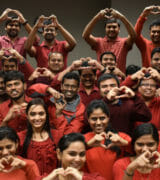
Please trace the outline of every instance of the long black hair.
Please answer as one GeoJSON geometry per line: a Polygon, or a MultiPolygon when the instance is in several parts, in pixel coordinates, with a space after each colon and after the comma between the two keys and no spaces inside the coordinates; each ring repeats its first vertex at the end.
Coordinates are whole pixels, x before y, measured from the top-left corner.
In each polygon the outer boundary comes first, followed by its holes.
{"type": "MultiPolygon", "coordinates": [[[[28,103],[26,110],[26,114],[28,114],[29,110],[32,105],[40,105],[45,109],[46,115],[46,120],[42,129],[41,132],[45,130],[48,134],[52,141],[53,141],[53,137],[52,137],[50,128],[49,119],[49,115],[47,107],[44,102],[41,98],[36,98],[32,100],[28,103]]],[[[31,140],[33,133],[32,125],[31,125],[29,121],[27,123],[27,131],[23,146],[22,155],[23,157],[27,157],[27,150],[31,140]]]]}

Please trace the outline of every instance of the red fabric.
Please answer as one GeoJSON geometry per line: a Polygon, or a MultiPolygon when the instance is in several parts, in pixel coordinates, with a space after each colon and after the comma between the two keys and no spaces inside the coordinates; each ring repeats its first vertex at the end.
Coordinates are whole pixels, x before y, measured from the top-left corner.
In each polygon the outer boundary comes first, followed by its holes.
{"type": "Polygon", "coordinates": [[[55,127],[57,129],[63,130],[64,132],[64,134],[68,134],[74,132],[81,132],[83,130],[85,122],[84,124],[84,116],[85,106],[80,102],[78,106],[76,108],[76,112],[74,113],[75,112],[71,112],[64,110],[62,111],[63,115],[57,118],[56,119],[55,113],[56,109],[54,105],[49,106],[48,111],[49,109],[50,119],[51,126],[55,127]],[[65,115],[69,117],[73,116],[75,113],[75,117],[69,124],[66,118],[65,119],[65,115]]]}
{"type": "Polygon", "coordinates": [[[22,157],[17,157],[19,158],[26,162],[26,166],[23,168],[17,169],[12,171],[8,173],[0,172],[0,179],[3,180],[34,180],[38,177],[40,176],[39,173],[38,167],[37,166],[35,162],[31,160],[20,158],[22,157]]]}
{"type": "MultiPolygon", "coordinates": [[[[53,136],[53,141],[49,138],[46,140],[41,142],[37,142],[32,140],[31,141],[28,147],[27,154],[27,158],[30,159],[34,160],[37,164],[41,175],[45,174],[49,174],[52,170],[57,168],[57,162],[56,149],[56,145],[57,145],[59,140],[62,136],[62,132],[61,132],[57,130],[51,130],[52,138],[53,136]]],[[[26,130],[19,133],[18,134],[18,135],[20,139],[20,151],[22,151],[23,144],[26,136],[26,130]]]]}
{"type": "Polygon", "coordinates": [[[95,86],[93,88],[90,94],[88,95],[85,90],[82,84],[80,86],[79,93],[82,103],[87,107],[88,104],[93,100],[97,99],[101,99],[100,93],[98,88],[95,86]]]}
{"type": "Polygon", "coordinates": [[[119,101],[117,104],[113,104],[107,100],[105,98],[105,101],[107,104],[109,108],[110,114],[110,121],[112,125],[112,127],[118,131],[124,132],[128,134],[131,134],[133,130],[134,125],[136,121],[147,122],[151,119],[151,114],[148,108],[140,97],[136,96],[134,98],[126,99],[128,98],[119,99],[119,101]]]}
{"type": "MultiPolygon", "coordinates": [[[[131,162],[130,158],[129,157],[125,157],[127,158],[120,159],[116,161],[113,167],[113,170],[114,180],[122,180],[124,175],[124,172],[128,166],[131,162]]],[[[136,170],[135,170],[133,178],[133,180],[138,180],[142,179],[151,180],[158,180],[160,176],[160,168],[156,168],[158,169],[153,169],[150,174],[143,174],[139,172],[136,170]]]]}
{"type": "MultiPolygon", "coordinates": [[[[117,158],[116,152],[112,151],[108,149],[106,149],[102,147],[93,147],[95,148],[88,149],[86,153],[86,166],[88,170],[90,173],[94,172],[98,172],[101,176],[108,180],[112,180],[113,176],[112,173],[112,169],[113,165],[117,158]]],[[[92,132],[90,132],[84,135],[86,140],[87,141],[88,141],[96,135],[92,132]]],[[[119,133],[120,136],[125,139],[130,143],[131,139],[127,134],[123,133],[119,133]]],[[[101,142],[104,143],[104,141],[101,142]]]]}
{"type": "Polygon", "coordinates": [[[127,47],[125,41],[126,43],[127,38],[124,38],[118,37],[114,40],[111,41],[107,39],[107,37],[102,38],[100,37],[96,38],[95,37],[97,44],[97,46],[92,48],[94,49],[92,50],[95,50],[97,54],[97,58],[99,62],[100,60],[100,55],[105,52],[108,51],[109,51],[113,52],[116,56],[117,67],[123,72],[125,73],[126,67],[126,60],[127,54],[129,50],[127,47]]]}
{"type": "Polygon", "coordinates": [[[36,55],[35,55],[37,62],[37,67],[48,67],[48,56],[50,52],[59,52],[63,54],[64,62],[64,68],[68,67],[67,66],[67,59],[68,51],[66,51],[65,47],[66,41],[62,41],[54,40],[54,43],[52,47],[50,48],[46,46],[44,40],[41,45],[35,46],[36,50],[36,55]]]}
{"type": "Polygon", "coordinates": [[[141,33],[142,31],[143,26],[147,18],[144,18],[140,16],[137,21],[135,26],[135,30],[137,35],[136,37],[136,41],[135,42],[140,51],[142,60],[142,66],[145,67],[149,67],[151,62],[151,53],[154,48],[159,47],[160,47],[160,44],[155,44],[157,45],[153,44],[153,42],[152,41],[147,39],[143,37],[141,33]]]}
{"type": "MultiPolygon", "coordinates": [[[[21,115],[19,115],[12,119],[8,122],[8,126],[14,129],[18,132],[23,130],[26,129],[27,125],[27,120],[25,110],[22,110],[21,113],[21,115]]],[[[0,125],[7,114],[9,110],[12,106],[12,103],[10,99],[6,101],[5,101],[1,104],[0,105],[0,125]]],[[[28,102],[32,99],[26,96],[25,97],[25,102],[29,103],[28,102]]]]}

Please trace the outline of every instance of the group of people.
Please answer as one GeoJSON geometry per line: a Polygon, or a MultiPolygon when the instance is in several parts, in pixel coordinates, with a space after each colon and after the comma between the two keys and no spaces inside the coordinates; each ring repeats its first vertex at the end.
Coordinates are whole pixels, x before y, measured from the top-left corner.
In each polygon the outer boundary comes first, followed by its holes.
{"type": "Polygon", "coordinates": [[[0,17],[0,23],[5,22],[5,35],[0,36],[0,65],[1,69],[0,74],[0,179],[11,180],[120,180],[157,180],[160,176],[160,148],[159,144],[160,116],[160,19],[153,21],[149,28],[151,40],[144,38],[142,34],[143,25],[149,15],[156,15],[160,14],[160,6],[154,5],[145,8],[139,17],[134,28],[127,18],[117,10],[110,8],[103,9],[96,14],[86,26],[83,32],[82,36],[85,40],[97,54],[97,60],[90,57],[82,57],[77,60],[73,60],[71,65],[67,66],[67,55],[76,46],[76,40],[58,21],[57,17],[53,15],[46,17],[42,15],[38,18],[34,26],[32,28],[19,10],[6,8],[0,17]],[[131,50],[134,42],[141,52],[142,64],[142,68],[133,64],[126,67],[126,60],[128,51],[131,50]],[[92,31],[97,22],[104,19],[105,21],[105,38],[92,36],[92,31]],[[120,25],[121,21],[124,24],[128,33],[128,37],[123,38],[119,37],[120,25]],[[34,69],[26,58],[26,53],[36,59],[37,67],[34,69]],[[22,25],[28,33],[28,37],[18,37],[22,25]],[[57,40],[56,37],[59,31],[66,40],[62,41],[57,40]],[[42,33],[43,41],[40,45],[40,38],[38,32],[42,33]]]}

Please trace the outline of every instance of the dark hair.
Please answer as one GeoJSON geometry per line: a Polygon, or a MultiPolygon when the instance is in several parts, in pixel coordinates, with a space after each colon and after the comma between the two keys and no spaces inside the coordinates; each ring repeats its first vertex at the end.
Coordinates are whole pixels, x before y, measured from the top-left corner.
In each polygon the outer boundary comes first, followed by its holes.
{"type": "Polygon", "coordinates": [[[15,130],[7,126],[1,126],[0,129],[0,141],[4,139],[8,139],[15,143],[19,143],[19,138],[15,130]]]}
{"type": "Polygon", "coordinates": [[[19,17],[16,15],[12,16],[10,16],[10,19],[6,20],[5,24],[5,28],[8,24],[15,22],[18,22],[20,28],[21,26],[21,24],[19,20],[17,18],[19,17]]]}
{"type": "Polygon", "coordinates": [[[105,28],[107,24],[113,23],[117,23],[120,28],[120,21],[118,19],[114,18],[110,18],[106,20],[105,23],[105,28]]]}
{"type": "Polygon", "coordinates": [[[160,53],[160,47],[157,47],[153,49],[151,53],[151,59],[153,57],[155,53],[160,53]]]}
{"type": "Polygon", "coordinates": [[[95,109],[99,109],[100,108],[103,112],[104,113],[109,117],[110,116],[109,109],[106,103],[102,100],[95,100],[91,101],[87,107],[87,116],[89,119],[89,117],[91,114],[91,112],[92,114],[95,109]]]}
{"type": "Polygon", "coordinates": [[[58,144],[58,148],[60,149],[60,152],[62,152],[69,147],[71,143],[78,141],[82,142],[86,148],[86,144],[84,136],[80,133],[69,133],[71,134],[64,135],[60,140],[58,144]]]}
{"type": "Polygon", "coordinates": [[[133,132],[132,135],[132,139],[131,143],[134,154],[135,155],[136,155],[134,150],[134,146],[137,139],[144,135],[152,135],[152,137],[157,143],[158,145],[159,143],[159,136],[157,128],[155,127],[156,126],[150,123],[145,123],[143,124],[142,124],[136,127],[133,132]]]}
{"type": "MultiPolygon", "coordinates": [[[[84,61],[84,63],[83,61],[81,67],[88,67],[89,66],[88,61],[84,61]]],[[[98,70],[95,69],[91,69],[94,74],[95,75],[96,75],[96,71],[98,70]]],[[[79,69],[81,70],[78,70],[80,76],[82,73],[83,69],[79,69]]]]}
{"type": "Polygon", "coordinates": [[[3,72],[5,71],[0,70],[0,77],[4,79],[6,74],[6,72],[3,72]]]}
{"type": "Polygon", "coordinates": [[[7,72],[5,76],[4,83],[5,84],[9,81],[16,80],[20,80],[24,83],[25,83],[24,74],[22,72],[18,71],[10,71],[8,72],[7,72]]]}
{"type": "MultiPolygon", "coordinates": [[[[45,122],[43,127],[42,130],[43,131],[44,129],[47,133],[48,131],[49,136],[51,139],[52,141],[53,139],[53,138],[51,134],[49,120],[49,115],[47,107],[43,100],[40,98],[34,98],[36,99],[32,99],[28,104],[26,110],[26,114],[28,114],[29,110],[32,105],[39,105],[43,106],[44,110],[45,108],[46,116],[46,122],[45,122]]],[[[25,158],[27,155],[27,150],[31,140],[33,133],[32,125],[31,125],[29,121],[27,123],[27,131],[25,139],[23,146],[23,152],[22,154],[25,158]]]]}
{"type": "Polygon", "coordinates": [[[1,61],[3,67],[4,65],[5,60],[6,61],[13,62],[16,64],[17,67],[18,63],[18,62],[16,58],[10,58],[6,60],[4,57],[1,61]]]}
{"type": "Polygon", "coordinates": [[[98,82],[98,86],[100,89],[100,83],[103,81],[110,79],[115,79],[119,88],[120,84],[120,83],[117,77],[118,76],[116,76],[113,74],[103,74],[99,77],[98,82]]]}
{"type": "Polygon", "coordinates": [[[80,78],[78,74],[74,72],[69,72],[65,74],[62,79],[62,84],[63,84],[65,79],[73,79],[77,81],[79,87],[80,82],[80,78]]]}
{"type": "Polygon", "coordinates": [[[102,59],[104,55],[112,55],[114,58],[115,63],[116,61],[116,57],[114,53],[109,51],[105,52],[100,55],[100,62],[102,62],[102,59]]]}
{"type": "Polygon", "coordinates": [[[140,66],[134,65],[133,64],[128,66],[127,65],[126,72],[126,76],[131,75],[135,73],[141,69],[140,66]]]}
{"type": "Polygon", "coordinates": [[[153,26],[160,26],[160,19],[157,19],[155,20],[150,24],[149,29],[150,31],[153,26]]]}

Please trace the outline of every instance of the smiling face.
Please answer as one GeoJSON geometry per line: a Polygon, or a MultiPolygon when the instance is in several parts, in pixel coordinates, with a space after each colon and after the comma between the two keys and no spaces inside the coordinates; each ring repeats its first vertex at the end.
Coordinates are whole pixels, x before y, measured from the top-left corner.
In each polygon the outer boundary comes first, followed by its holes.
{"type": "Polygon", "coordinates": [[[109,117],[103,112],[101,108],[97,108],[99,109],[94,109],[93,111],[88,118],[88,121],[92,130],[95,134],[99,134],[105,131],[105,130],[108,125],[109,121],[109,117]]]}
{"type": "Polygon", "coordinates": [[[138,138],[135,142],[134,146],[134,150],[137,156],[138,156],[145,152],[146,151],[150,151],[151,153],[157,150],[158,146],[157,142],[154,140],[151,134],[146,134],[148,135],[144,135],[138,138]]]}
{"type": "Polygon", "coordinates": [[[155,69],[160,72],[160,52],[156,52],[153,56],[151,60],[151,66],[155,69]]]}
{"type": "Polygon", "coordinates": [[[116,66],[116,62],[115,57],[111,54],[104,54],[102,58],[101,64],[105,67],[115,67],[116,66]]]}
{"type": "Polygon", "coordinates": [[[149,100],[153,98],[154,96],[155,98],[157,88],[157,84],[155,80],[151,79],[145,79],[143,80],[142,80],[140,85],[138,89],[138,90],[141,95],[145,100],[149,100]]]}
{"type": "Polygon", "coordinates": [[[5,138],[1,140],[0,141],[0,158],[6,157],[12,155],[14,156],[16,154],[17,146],[18,148],[18,143],[16,143],[6,138],[5,138]]]}
{"type": "Polygon", "coordinates": [[[46,121],[46,112],[43,106],[41,105],[32,105],[29,110],[27,114],[28,121],[29,121],[33,129],[42,129],[46,121]]]}
{"type": "Polygon", "coordinates": [[[152,26],[150,32],[150,37],[153,43],[155,44],[159,44],[160,42],[160,26],[152,26]]]}
{"type": "Polygon", "coordinates": [[[7,34],[10,38],[14,38],[17,37],[20,31],[20,26],[18,21],[13,21],[8,24],[7,25],[5,28],[5,30],[7,34]]]}
{"type": "Polygon", "coordinates": [[[48,42],[52,42],[53,41],[57,34],[56,28],[55,27],[50,25],[46,25],[44,28],[43,35],[44,39],[48,42]]]}
{"type": "Polygon", "coordinates": [[[58,151],[58,158],[61,162],[63,168],[66,169],[68,167],[72,167],[78,169],[76,170],[80,170],[83,167],[86,160],[86,155],[85,157],[86,149],[84,143],[80,141],[76,141],[74,142],[73,142],[69,145],[67,149],[63,150],[63,152],[58,151]]]}
{"type": "Polygon", "coordinates": [[[14,100],[18,100],[20,98],[24,95],[24,92],[26,88],[26,84],[24,84],[21,80],[17,79],[18,80],[14,80],[8,81],[6,82],[5,87],[6,92],[10,98],[14,100]]]}
{"type": "Polygon", "coordinates": [[[106,28],[105,29],[107,37],[112,40],[116,39],[120,31],[120,26],[119,28],[118,23],[108,23],[107,25],[106,23],[106,28]]]}

